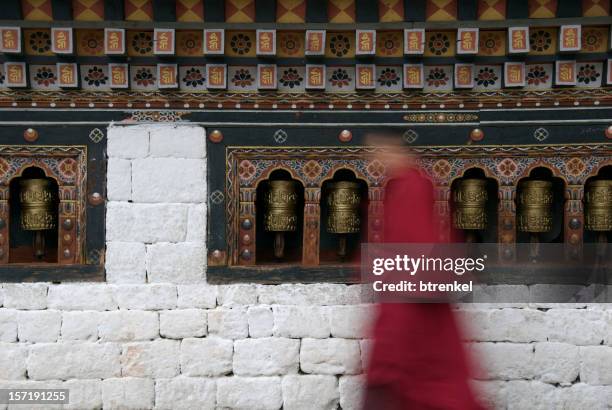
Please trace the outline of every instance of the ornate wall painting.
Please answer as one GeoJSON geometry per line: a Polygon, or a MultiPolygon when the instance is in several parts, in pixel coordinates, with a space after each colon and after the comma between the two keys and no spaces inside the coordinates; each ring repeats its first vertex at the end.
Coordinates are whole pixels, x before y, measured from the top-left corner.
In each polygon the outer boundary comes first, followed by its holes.
{"type": "Polygon", "coordinates": [[[225,55],[229,57],[256,57],[256,40],[255,31],[226,31],[225,48],[225,55]]]}
{"type": "Polygon", "coordinates": [[[506,56],[506,42],[507,34],[505,31],[497,30],[492,31],[484,30],[479,32],[479,50],[478,55],[483,56],[506,56]]]}
{"type": "Polygon", "coordinates": [[[376,55],[380,57],[402,57],[404,48],[403,41],[403,33],[400,31],[378,31],[376,37],[377,35],[376,46],[376,55]]]}
{"type": "Polygon", "coordinates": [[[77,21],[104,21],[104,0],[72,0],[73,19],[77,21]]]}
{"type": "Polygon", "coordinates": [[[558,40],[558,32],[557,28],[530,28],[530,48],[529,55],[552,55],[556,53],[558,40]]]}
{"type": "Polygon", "coordinates": [[[453,90],[453,85],[454,67],[451,65],[447,65],[443,66],[425,66],[424,71],[424,92],[445,92],[453,90]]]}
{"type": "Polygon", "coordinates": [[[32,89],[41,90],[59,90],[57,69],[55,64],[42,65],[30,65],[29,70],[29,83],[32,89]]]}
{"type": "Polygon", "coordinates": [[[609,34],[609,27],[582,27],[582,39],[581,43],[582,45],[580,53],[603,53],[607,51],[607,45],[609,34]]]}
{"type": "Polygon", "coordinates": [[[278,66],[278,92],[301,93],[305,92],[305,66],[278,66]]]}
{"type": "Polygon", "coordinates": [[[145,91],[152,91],[157,90],[156,66],[152,65],[148,66],[131,65],[130,68],[130,85],[132,90],[145,91]]]}
{"type": "Polygon", "coordinates": [[[25,53],[29,55],[37,55],[52,56],[53,54],[51,50],[51,37],[50,30],[42,28],[40,29],[23,29],[24,49],[25,53]]]}
{"type": "Polygon", "coordinates": [[[476,65],[474,72],[474,91],[481,91],[500,90],[502,83],[502,66],[498,65],[476,65]]]}
{"type": "Polygon", "coordinates": [[[306,0],[278,0],[276,3],[276,23],[304,23],[306,16],[306,0]]]}
{"type": "Polygon", "coordinates": [[[206,71],[204,65],[184,65],[179,67],[179,87],[181,90],[193,92],[194,91],[206,91],[206,71]]]}
{"type": "Polygon", "coordinates": [[[450,57],[455,55],[456,49],[456,32],[448,31],[434,31],[430,32],[426,32],[425,50],[424,57],[450,57]]]}
{"type": "Polygon", "coordinates": [[[355,33],[351,31],[352,32],[326,32],[326,42],[325,57],[330,58],[353,58],[355,55],[355,33]]]}
{"type": "Polygon", "coordinates": [[[277,56],[283,58],[296,58],[304,56],[304,48],[305,34],[301,31],[277,31],[277,56]]]}
{"type": "Polygon", "coordinates": [[[230,91],[239,92],[253,92],[257,91],[257,71],[256,66],[230,66],[228,69],[228,85],[227,89],[230,91]]]}
{"type": "Polygon", "coordinates": [[[327,78],[325,90],[327,92],[341,93],[344,92],[355,92],[355,66],[328,66],[326,72],[327,78]]]}
{"type": "Polygon", "coordinates": [[[126,33],[126,44],[127,52],[128,56],[141,57],[148,57],[153,56],[153,31],[140,31],[128,30],[126,33]]]}
{"type": "Polygon", "coordinates": [[[554,77],[553,68],[553,64],[547,63],[538,63],[534,64],[526,64],[526,82],[525,89],[529,90],[548,89],[552,88],[553,79],[554,77]]]}
{"type": "Polygon", "coordinates": [[[104,64],[99,65],[80,65],[80,80],[81,88],[86,90],[105,91],[110,91],[110,86],[108,65],[104,64]]]}
{"type": "Polygon", "coordinates": [[[180,22],[204,22],[204,0],[176,0],[176,20],[180,22]]]}
{"type": "Polygon", "coordinates": [[[203,36],[201,30],[178,30],[176,33],[176,55],[180,57],[198,57],[203,56],[203,36]]]}
{"type": "Polygon", "coordinates": [[[75,43],[77,55],[101,57],[104,56],[104,29],[77,29],[75,35],[76,41],[75,43]]]}
{"type": "Polygon", "coordinates": [[[380,66],[376,65],[376,92],[386,93],[387,92],[401,92],[403,87],[402,66],[380,66]]]}
{"type": "Polygon", "coordinates": [[[597,88],[601,87],[604,75],[603,68],[603,63],[597,62],[578,62],[576,68],[576,87],[581,88],[597,88]]]}

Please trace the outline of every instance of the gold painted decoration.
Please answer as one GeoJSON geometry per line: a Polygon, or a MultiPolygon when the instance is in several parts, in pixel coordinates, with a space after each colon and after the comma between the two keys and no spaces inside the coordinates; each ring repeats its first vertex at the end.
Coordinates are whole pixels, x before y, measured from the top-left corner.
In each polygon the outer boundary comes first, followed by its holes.
{"type": "Polygon", "coordinates": [[[376,55],[383,57],[402,57],[403,53],[404,44],[403,43],[403,33],[400,31],[378,31],[377,34],[377,38],[376,55]]]}
{"type": "Polygon", "coordinates": [[[582,46],[581,53],[603,53],[607,51],[607,42],[609,34],[609,27],[582,27],[582,40],[581,42],[582,46]]]}
{"type": "Polygon", "coordinates": [[[361,200],[359,185],[357,182],[347,181],[337,181],[329,184],[329,190],[327,198],[327,204],[329,208],[329,212],[327,220],[327,232],[338,234],[358,233],[360,229],[360,224],[359,207],[361,200]]]}
{"type": "Polygon", "coordinates": [[[176,17],[177,21],[182,22],[204,22],[204,0],[176,0],[176,17]]]}
{"type": "Polygon", "coordinates": [[[528,6],[529,18],[555,18],[557,9],[557,0],[528,0],[528,6]]]}
{"type": "Polygon", "coordinates": [[[52,187],[50,180],[42,178],[38,179],[27,179],[19,181],[20,189],[21,225],[21,229],[30,231],[49,230],[57,227],[57,213],[54,208],[57,197],[52,187]]]}
{"type": "Polygon", "coordinates": [[[585,227],[587,230],[603,232],[608,231],[612,231],[612,180],[597,180],[589,183],[586,190],[585,195],[586,210],[585,217],[585,227]]]}
{"type": "Polygon", "coordinates": [[[124,8],[125,20],[130,21],[152,21],[154,16],[153,13],[153,4],[152,0],[125,0],[124,4],[124,8]]]}
{"type": "Polygon", "coordinates": [[[479,55],[488,56],[504,56],[506,52],[506,32],[499,30],[497,31],[481,31],[479,35],[479,55]]]}
{"type": "Polygon", "coordinates": [[[298,31],[277,31],[277,53],[278,57],[287,57],[291,58],[296,57],[304,57],[304,45],[305,33],[298,31]]]}
{"type": "Polygon", "coordinates": [[[184,57],[203,56],[203,38],[202,31],[198,30],[180,30],[176,32],[176,55],[179,56],[184,57]]]}
{"type": "Polygon", "coordinates": [[[76,21],[104,21],[104,0],[72,0],[72,4],[73,18],[76,21]]]}
{"type": "Polygon", "coordinates": [[[379,22],[400,22],[404,21],[404,0],[378,0],[379,18],[379,22]]]}
{"type": "Polygon", "coordinates": [[[356,9],[355,0],[328,0],[328,19],[330,23],[354,23],[356,16],[356,9]]]}
{"type": "Polygon", "coordinates": [[[452,21],[457,19],[457,0],[426,0],[426,21],[452,21]]]}
{"type": "Polygon", "coordinates": [[[229,57],[256,57],[256,31],[226,31],[225,50],[225,55],[229,57]]]}
{"type": "Polygon", "coordinates": [[[486,180],[482,179],[462,179],[455,190],[453,195],[454,201],[456,207],[453,220],[454,227],[458,229],[469,230],[479,230],[486,229],[488,220],[487,221],[486,205],[488,198],[488,194],[486,188],[486,180]]]}
{"type": "Polygon", "coordinates": [[[52,4],[52,0],[21,0],[23,20],[48,21],[53,21],[52,4]]]}
{"type": "Polygon", "coordinates": [[[225,0],[225,14],[226,22],[231,23],[253,23],[255,20],[255,0],[225,0]]]}
{"type": "Polygon", "coordinates": [[[610,7],[610,0],[583,0],[582,5],[583,17],[601,17],[609,15],[610,7]]]}
{"type": "Polygon", "coordinates": [[[519,198],[518,227],[521,232],[542,233],[552,231],[552,221],[553,223],[552,212],[553,197],[552,184],[550,181],[534,180],[522,181],[519,186],[519,198]]]}
{"type": "Polygon", "coordinates": [[[506,18],[506,14],[507,4],[506,0],[478,0],[478,6],[477,15],[479,20],[503,20],[506,18]]]}
{"type": "Polygon", "coordinates": [[[104,56],[104,29],[76,29],[76,49],[78,55],[87,56],[104,56]]]}
{"type": "Polygon", "coordinates": [[[292,232],[296,230],[297,226],[297,204],[298,198],[296,181],[274,180],[276,181],[269,181],[269,189],[265,196],[265,205],[266,211],[264,215],[264,230],[271,232],[292,232]]]}
{"type": "Polygon", "coordinates": [[[306,0],[277,0],[276,5],[276,19],[277,23],[304,23],[306,14],[306,0]]]}

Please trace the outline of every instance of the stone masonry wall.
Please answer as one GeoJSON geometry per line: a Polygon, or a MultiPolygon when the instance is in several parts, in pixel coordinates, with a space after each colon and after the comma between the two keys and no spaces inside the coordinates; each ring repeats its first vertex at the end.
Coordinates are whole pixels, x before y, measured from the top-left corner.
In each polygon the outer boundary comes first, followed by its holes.
{"type": "MultiPolygon", "coordinates": [[[[108,130],[107,283],[49,283],[3,284],[0,290],[0,388],[70,388],[71,404],[65,408],[184,409],[242,408],[247,409],[358,409],[368,344],[365,322],[374,309],[363,302],[361,286],[332,284],[259,286],[250,284],[212,287],[206,283],[206,214],[207,210],[205,130],[195,125],[111,125],[108,130]]],[[[458,310],[472,330],[467,346],[484,360],[476,384],[488,404],[497,408],[600,409],[612,407],[612,313],[602,305],[518,305],[514,306],[470,305],[458,310]]]]}

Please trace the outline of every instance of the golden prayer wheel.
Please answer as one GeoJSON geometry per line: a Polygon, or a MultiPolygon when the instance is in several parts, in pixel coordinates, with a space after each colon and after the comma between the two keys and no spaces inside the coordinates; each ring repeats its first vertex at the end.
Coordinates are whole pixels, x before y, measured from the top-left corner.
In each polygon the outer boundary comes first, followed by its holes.
{"type": "Polygon", "coordinates": [[[269,232],[275,232],[274,249],[274,253],[277,258],[282,258],[284,253],[284,237],[283,232],[294,232],[297,227],[297,213],[296,211],[298,198],[296,181],[276,180],[269,182],[269,189],[265,196],[265,201],[266,211],[264,215],[264,229],[269,232]]]}
{"type": "Polygon", "coordinates": [[[342,258],[346,257],[347,249],[347,234],[359,233],[360,227],[360,221],[359,208],[361,200],[360,187],[357,182],[346,181],[330,182],[327,198],[327,202],[329,209],[327,220],[327,233],[340,234],[338,251],[338,255],[342,258]]]}
{"type": "Polygon", "coordinates": [[[359,184],[355,182],[345,181],[334,182],[329,184],[329,192],[327,198],[327,203],[329,207],[329,212],[327,220],[327,232],[339,234],[359,233],[360,225],[359,207],[361,200],[359,184]]]}
{"type": "Polygon", "coordinates": [[[539,180],[524,181],[520,185],[518,227],[520,231],[532,233],[542,233],[552,231],[552,207],[553,201],[552,182],[539,180]]]}
{"type": "Polygon", "coordinates": [[[612,180],[597,180],[589,183],[585,195],[586,208],[585,219],[585,226],[588,230],[601,232],[612,231],[612,180]]]}
{"type": "Polygon", "coordinates": [[[488,199],[488,195],[486,187],[487,181],[483,179],[464,179],[459,182],[457,189],[454,192],[454,202],[456,206],[454,214],[454,227],[458,229],[467,230],[481,230],[486,228],[487,222],[486,203],[488,199]]]}
{"type": "Polygon", "coordinates": [[[35,256],[41,259],[45,252],[44,236],[41,231],[55,229],[57,225],[57,214],[55,209],[56,203],[56,193],[51,184],[49,179],[26,179],[20,181],[21,228],[26,231],[34,231],[33,247],[35,256]]]}

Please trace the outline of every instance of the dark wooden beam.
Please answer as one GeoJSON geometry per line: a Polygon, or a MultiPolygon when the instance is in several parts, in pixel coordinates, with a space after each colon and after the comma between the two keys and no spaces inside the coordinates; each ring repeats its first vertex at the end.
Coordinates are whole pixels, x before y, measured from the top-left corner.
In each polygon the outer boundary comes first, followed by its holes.
{"type": "Polygon", "coordinates": [[[506,19],[527,19],[529,15],[528,0],[508,0],[507,4],[506,19]]]}
{"type": "Polygon", "coordinates": [[[369,23],[378,22],[379,20],[378,0],[356,0],[356,22],[364,22],[369,23]]]}
{"type": "Polygon", "coordinates": [[[161,22],[176,22],[176,2],[173,0],[153,0],[153,4],[154,20],[161,22]]]}
{"type": "Polygon", "coordinates": [[[404,12],[405,16],[404,20],[410,22],[424,22],[426,17],[426,0],[404,0],[404,12]]]}
{"type": "Polygon", "coordinates": [[[104,0],[104,6],[105,20],[116,20],[120,21],[124,20],[124,4],[123,0],[104,0]]]}
{"type": "Polygon", "coordinates": [[[63,21],[68,20],[72,20],[73,16],[72,11],[72,2],[63,0],[52,0],[52,12],[54,20],[59,20],[63,21]]]}
{"type": "Polygon", "coordinates": [[[458,20],[477,20],[478,4],[478,0],[460,0],[457,5],[457,16],[458,20]]]}
{"type": "Polygon", "coordinates": [[[18,20],[22,18],[21,4],[20,0],[7,0],[4,2],[2,13],[3,19],[13,20],[18,20]]]}
{"type": "Polygon", "coordinates": [[[256,0],[256,22],[267,23],[274,23],[276,20],[277,0],[256,0]]]}
{"type": "Polygon", "coordinates": [[[206,22],[225,22],[225,5],[224,0],[206,0],[204,7],[204,18],[206,22]]]}
{"type": "Polygon", "coordinates": [[[315,0],[306,0],[306,23],[328,23],[327,1],[315,0]]]}
{"type": "Polygon", "coordinates": [[[557,17],[565,18],[574,17],[582,17],[582,2],[574,0],[559,0],[557,8],[557,17]]]}

